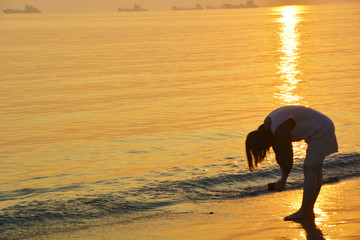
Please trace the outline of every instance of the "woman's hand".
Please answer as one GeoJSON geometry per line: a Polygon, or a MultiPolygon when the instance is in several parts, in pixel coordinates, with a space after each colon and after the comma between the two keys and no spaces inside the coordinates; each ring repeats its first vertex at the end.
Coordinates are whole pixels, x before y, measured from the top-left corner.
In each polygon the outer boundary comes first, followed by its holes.
{"type": "Polygon", "coordinates": [[[277,181],[274,188],[275,191],[280,192],[284,190],[285,190],[286,181],[284,181],[281,179],[277,181]]]}

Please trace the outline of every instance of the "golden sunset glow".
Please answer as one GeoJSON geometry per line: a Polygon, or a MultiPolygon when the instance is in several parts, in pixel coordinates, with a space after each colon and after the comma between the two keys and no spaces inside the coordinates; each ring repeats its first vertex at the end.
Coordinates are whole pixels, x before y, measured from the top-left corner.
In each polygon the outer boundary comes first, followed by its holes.
{"type": "Polygon", "coordinates": [[[298,6],[285,6],[283,7],[277,9],[281,17],[277,20],[280,24],[279,34],[280,42],[280,47],[278,51],[281,53],[280,61],[278,65],[278,73],[282,81],[282,85],[278,86],[279,92],[275,93],[275,97],[280,99],[283,104],[294,104],[299,105],[302,97],[294,93],[294,91],[297,87],[297,83],[301,81],[299,77],[301,73],[298,69],[299,53],[300,37],[300,33],[298,29],[298,24],[301,20],[299,16],[301,8],[298,6]]]}
{"type": "Polygon", "coordinates": [[[100,1],[78,0],[0,0],[0,219],[0,239],[93,239],[312,239],[352,239],[360,234],[360,178],[355,176],[360,172],[360,125],[359,120],[360,84],[359,52],[360,46],[360,0],[172,0],[108,0],[100,1]],[[320,193],[320,156],[335,152],[323,160],[323,182],[320,193]],[[305,109],[300,106],[309,107],[325,115],[305,109]]]}

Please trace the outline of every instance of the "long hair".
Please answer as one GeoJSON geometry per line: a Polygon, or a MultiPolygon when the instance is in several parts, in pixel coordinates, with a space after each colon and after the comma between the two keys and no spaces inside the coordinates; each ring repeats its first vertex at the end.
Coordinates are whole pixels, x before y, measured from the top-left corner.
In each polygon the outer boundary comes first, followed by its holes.
{"type": "Polygon", "coordinates": [[[252,171],[260,165],[266,157],[272,144],[272,140],[273,136],[270,129],[266,129],[264,125],[260,125],[258,129],[258,130],[248,133],[245,143],[247,157],[249,170],[252,171]]]}

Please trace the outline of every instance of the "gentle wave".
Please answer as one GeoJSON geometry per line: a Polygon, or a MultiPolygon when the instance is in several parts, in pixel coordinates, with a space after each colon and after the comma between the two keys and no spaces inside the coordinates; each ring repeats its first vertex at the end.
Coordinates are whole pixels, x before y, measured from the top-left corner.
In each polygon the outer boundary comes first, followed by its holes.
{"type": "MultiPolygon", "coordinates": [[[[32,227],[52,224],[56,230],[56,222],[61,221],[61,228],[72,223],[81,226],[86,225],[88,221],[100,218],[114,214],[118,215],[146,212],[165,206],[179,203],[230,199],[248,197],[268,193],[267,183],[276,181],[279,175],[279,169],[275,166],[272,168],[260,169],[252,173],[222,174],[212,177],[200,177],[175,181],[165,181],[158,183],[149,183],[139,188],[125,189],[113,193],[89,195],[74,198],[67,200],[53,200],[24,202],[2,209],[0,216],[0,233],[5,239],[12,235],[19,228],[25,229],[20,233],[25,235],[38,234],[32,227]]],[[[330,183],[353,177],[360,177],[360,153],[333,155],[326,160],[323,167],[324,183],[330,183]]],[[[287,189],[297,189],[302,187],[303,178],[302,169],[302,163],[295,163],[287,185],[287,189]]],[[[21,189],[8,194],[13,196],[33,194],[44,189],[21,189]]]]}

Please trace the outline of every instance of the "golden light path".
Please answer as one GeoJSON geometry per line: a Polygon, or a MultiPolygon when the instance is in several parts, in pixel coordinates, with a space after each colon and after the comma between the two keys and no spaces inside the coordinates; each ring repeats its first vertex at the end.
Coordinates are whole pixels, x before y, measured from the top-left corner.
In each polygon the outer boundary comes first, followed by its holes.
{"type": "MultiPolygon", "coordinates": [[[[294,93],[297,88],[300,81],[301,72],[298,68],[298,65],[300,57],[299,49],[300,41],[300,37],[299,22],[302,21],[300,14],[303,10],[301,6],[285,6],[274,9],[281,16],[277,19],[280,24],[279,31],[280,46],[278,50],[281,54],[277,72],[280,76],[281,81],[281,85],[276,87],[280,90],[274,93],[274,97],[280,100],[282,105],[306,105],[301,95],[294,93]]],[[[316,207],[316,204],[314,210],[317,216],[313,226],[312,225],[313,230],[322,233],[322,230],[329,228],[326,224],[327,218],[327,212],[322,211],[321,207],[316,207]],[[322,226],[319,229],[318,226],[322,226]]],[[[305,158],[307,145],[303,142],[293,142],[294,156],[298,158],[305,158]]],[[[294,199],[293,206],[294,211],[300,208],[300,203],[294,199]]],[[[304,232],[302,237],[306,238],[306,233],[304,232]]],[[[321,239],[325,239],[321,234],[321,239]]]]}
{"type": "MultiPolygon", "coordinates": [[[[284,7],[275,8],[276,13],[280,16],[277,20],[279,23],[279,31],[280,46],[278,50],[281,54],[278,66],[278,71],[281,81],[281,85],[275,86],[280,90],[274,93],[274,97],[280,100],[282,105],[296,105],[305,104],[300,101],[304,98],[294,93],[300,80],[301,72],[298,68],[298,66],[300,55],[299,51],[300,37],[299,22],[302,21],[300,14],[303,10],[304,6],[282,6],[284,7]]],[[[300,158],[304,158],[306,154],[306,145],[304,141],[293,143],[293,149],[295,157],[300,158]]]]}
{"type": "Polygon", "coordinates": [[[280,17],[278,20],[280,23],[279,35],[281,44],[279,50],[282,54],[280,58],[280,62],[278,66],[278,73],[282,81],[282,85],[278,86],[279,92],[275,93],[275,97],[280,99],[282,102],[282,104],[289,105],[296,105],[300,104],[302,97],[294,93],[294,91],[297,87],[298,82],[302,81],[299,78],[301,72],[297,69],[299,58],[299,42],[300,34],[298,28],[298,24],[301,20],[299,14],[301,10],[301,6],[285,6],[275,9],[280,13],[280,17]]]}

